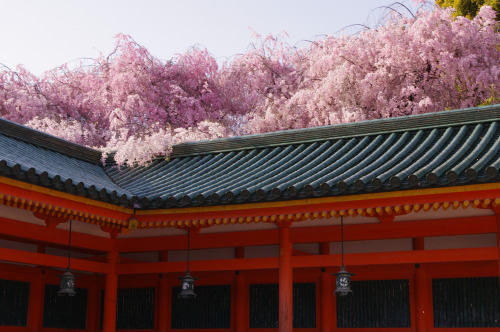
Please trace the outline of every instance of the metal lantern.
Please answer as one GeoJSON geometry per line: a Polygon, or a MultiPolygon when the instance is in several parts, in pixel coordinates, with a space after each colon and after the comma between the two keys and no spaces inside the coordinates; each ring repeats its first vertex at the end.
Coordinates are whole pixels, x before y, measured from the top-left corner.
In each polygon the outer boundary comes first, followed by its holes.
{"type": "Polygon", "coordinates": [[[344,264],[344,233],[343,220],[343,216],[341,216],[341,257],[342,263],[340,267],[340,271],[332,275],[336,275],[336,288],[335,293],[340,295],[345,296],[352,293],[351,284],[351,278],[354,274],[346,271],[346,268],[344,264]]]}
{"type": "Polygon", "coordinates": [[[345,296],[352,292],[351,285],[351,278],[354,274],[346,271],[345,266],[341,266],[339,272],[334,274],[336,277],[336,288],[335,293],[341,295],[341,296],[345,296]]]}
{"type": "Polygon", "coordinates": [[[190,255],[190,228],[188,228],[187,247],[187,262],[186,271],[184,276],[179,278],[181,281],[181,290],[178,295],[178,298],[183,299],[192,299],[196,298],[196,294],[194,292],[194,281],[198,279],[191,276],[189,269],[190,255]]]}
{"type": "Polygon", "coordinates": [[[59,290],[57,293],[58,296],[76,296],[77,294],[74,288],[75,286],[75,280],[76,276],[70,272],[69,268],[64,274],[60,275],[60,283],[59,290]]]}
{"type": "Polygon", "coordinates": [[[58,296],[76,296],[77,294],[75,290],[75,282],[76,276],[70,272],[71,252],[71,247],[72,225],[72,221],[70,218],[69,223],[69,229],[68,250],[67,254],[68,262],[66,272],[60,276],[60,281],[59,290],[57,293],[58,296]]]}
{"type": "Polygon", "coordinates": [[[196,298],[196,294],[194,292],[194,281],[198,279],[196,278],[191,276],[189,272],[190,271],[187,271],[184,276],[178,278],[181,280],[181,290],[179,294],[178,293],[178,298],[185,299],[192,299],[196,298]]]}

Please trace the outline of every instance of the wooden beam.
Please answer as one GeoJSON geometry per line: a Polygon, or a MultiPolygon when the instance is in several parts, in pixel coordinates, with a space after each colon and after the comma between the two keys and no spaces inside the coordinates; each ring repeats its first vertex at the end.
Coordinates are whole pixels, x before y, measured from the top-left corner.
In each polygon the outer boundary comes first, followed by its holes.
{"type": "MultiPolygon", "coordinates": [[[[254,258],[232,259],[216,260],[194,261],[190,261],[190,271],[221,271],[267,269],[273,269],[278,268],[278,257],[271,257],[267,258],[254,258]]],[[[173,272],[183,273],[186,268],[186,262],[159,262],[155,263],[135,263],[117,264],[117,270],[118,274],[168,273],[173,272]]]]}
{"type": "MultiPolygon", "coordinates": [[[[359,253],[345,255],[345,261],[348,266],[359,266],[422,263],[459,262],[476,261],[489,261],[498,259],[498,253],[496,247],[486,248],[447,249],[439,250],[418,250],[414,251],[359,253]]],[[[279,265],[278,262],[278,257],[270,257],[266,258],[251,258],[197,261],[190,261],[190,271],[221,271],[244,270],[267,269],[277,269],[279,265]]],[[[124,274],[163,273],[176,272],[181,273],[185,271],[186,266],[186,262],[158,262],[156,263],[126,263],[117,265],[117,274],[124,274]]],[[[293,268],[321,267],[339,266],[341,262],[341,255],[311,255],[307,256],[291,256],[291,263],[293,268]]]]}
{"type": "MultiPolygon", "coordinates": [[[[0,237],[24,240],[27,242],[31,242],[60,245],[66,246],[68,239],[68,231],[66,230],[50,228],[45,226],[38,225],[14,220],[0,217],[0,237]]],[[[110,239],[77,232],[72,232],[72,247],[77,248],[88,249],[96,251],[106,252],[112,250],[112,240],[110,239]]]]}
{"type": "Polygon", "coordinates": [[[295,256],[303,256],[312,255],[314,254],[305,251],[294,249],[292,251],[292,255],[295,256]]]}
{"type": "MultiPolygon", "coordinates": [[[[444,219],[368,224],[345,225],[345,241],[351,241],[405,238],[453,235],[497,233],[497,223],[495,215],[478,217],[450,218],[444,219]]],[[[199,249],[268,245],[278,244],[279,239],[277,230],[258,230],[227,233],[193,234],[191,241],[191,249],[199,249]]],[[[117,239],[116,245],[119,252],[141,252],[171,250],[180,250],[185,248],[185,236],[168,236],[164,237],[133,238],[117,239]]],[[[340,226],[322,226],[320,227],[303,227],[291,228],[291,243],[316,243],[340,241],[340,226]]]]}
{"type": "MultiPolygon", "coordinates": [[[[403,264],[457,262],[478,261],[489,261],[498,259],[497,247],[486,247],[484,248],[444,249],[436,250],[415,250],[411,251],[358,253],[345,255],[345,262],[347,266],[395,264],[403,264]]],[[[341,262],[341,255],[317,255],[315,256],[296,256],[292,257],[292,266],[296,268],[334,266],[340,266],[341,262]]]]}
{"type": "MultiPolygon", "coordinates": [[[[495,216],[484,216],[482,217],[446,218],[447,219],[425,220],[407,221],[384,223],[345,225],[345,241],[354,241],[425,237],[491,233],[496,231],[496,223],[495,216]]],[[[310,227],[292,228],[292,243],[329,242],[340,241],[340,226],[324,226],[322,227],[310,227]]]]}
{"type": "MultiPolygon", "coordinates": [[[[235,232],[229,233],[191,234],[191,249],[196,249],[217,248],[263,245],[274,244],[278,244],[278,230],[253,231],[235,232]]],[[[116,239],[117,250],[120,252],[143,252],[152,251],[175,250],[183,250],[186,246],[186,235],[178,236],[153,237],[141,238],[134,238],[116,239]]]]}
{"type": "MultiPolygon", "coordinates": [[[[108,260],[106,256],[104,255],[100,256],[94,256],[81,258],[81,259],[86,260],[106,263],[108,260]]],[[[120,263],[139,263],[144,262],[143,260],[126,257],[121,256],[121,257],[117,258],[120,263]]]]}
{"type": "MultiPolygon", "coordinates": [[[[17,263],[30,264],[38,266],[44,266],[65,269],[67,266],[67,257],[38,253],[22,251],[22,250],[4,248],[0,248],[0,261],[3,261],[17,263]]],[[[71,270],[100,273],[106,273],[109,269],[108,264],[80,259],[71,258],[71,270]]]]}

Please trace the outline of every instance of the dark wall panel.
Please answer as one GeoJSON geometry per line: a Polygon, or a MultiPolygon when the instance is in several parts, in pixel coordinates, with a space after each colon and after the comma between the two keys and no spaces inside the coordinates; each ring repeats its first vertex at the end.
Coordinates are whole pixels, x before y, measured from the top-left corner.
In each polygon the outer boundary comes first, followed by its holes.
{"type": "Polygon", "coordinates": [[[29,298],[29,290],[30,284],[26,282],[0,279],[0,326],[26,326],[27,322],[27,318],[29,298]]]}
{"type": "Polygon", "coordinates": [[[353,281],[352,284],[353,293],[343,297],[337,295],[337,326],[340,328],[397,328],[411,327],[410,316],[410,308],[409,281],[405,279],[401,280],[381,280],[359,281],[353,281]]]}
{"type": "Polygon", "coordinates": [[[500,327],[500,302],[499,277],[480,277],[478,278],[445,278],[432,280],[433,296],[434,326],[439,327],[459,328],[460,327],[500,327]]]}
{"type": "Polygon", "coordinates": [[[278,292],[278,284],[254,284],[250,286],[250,328],[278,328],[278,309],[279,305],[278,300],[279,299],[278,292]]]}
{"type": "Polygon", "coordinates": [[[177,294],[181,291],[180,287],[172,287],[172,320],[171,327],[174,329],[194,329],[203,328],[207,329],[230,328],[231,322],[231,285],[215,285],[213,286],[195,286],[195,292],[198,296],[194,299],[179,299],[177,294]]]}
{"type": "Polygon", "coordinates": [[[43,323],[43,327],[74,329],[85,329],[86,325],[87,301],[87,289],[83,288],[76,288],[77,295],[73,297],[65,297],[57,296],[57,293],[60,287],[53,285],[46,285],[45,288],[44,304],[43,323]]]}
{"type": "MultiPolygon", "coordinates": [[[[250,286],[250,328],[278,328],[279,293],[278,284],[255,284],[250,286]]],[[[293,328],[316,328],[316,283],[294,283],[293,288],[293,328]]]]}
{"type": "Polygon", "coordinates": [[[117,329],[154,329],[155,299],[155,288],[118,288],[117,303],[117,318],[116,323],[117,329]]]}
{"type": "Polygon", "coordinates": [[[293,288],[293,328],[316,328],[316,283],[294,283],[293,288]]]}

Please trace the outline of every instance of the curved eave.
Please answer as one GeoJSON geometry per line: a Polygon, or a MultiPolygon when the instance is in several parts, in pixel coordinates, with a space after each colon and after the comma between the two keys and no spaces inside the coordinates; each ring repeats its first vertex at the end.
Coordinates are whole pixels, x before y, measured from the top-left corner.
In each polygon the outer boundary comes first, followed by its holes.
{"type": "MultiPolygon", "coordinates": [[[[42,144],[29,143],[24,140],[9,136],[3,132],[6,128],[2,127],[0,131],[0,176],[18,180],[71,194],[120,205],[127,205],[133,195],[113,182],[104,171],[101,164],[78,158],[63,151],[56,151],[42,144]]],[[[44,136],[40,133],[35,131],[36,136],[44,136]]],[[[75,145],[68,142],[70,148],[75,145]]],[[[87,148],[81,147],[86,152],[87,148]]]]}
{"type": "Polygon", "coordinates": [[[137,196],[132,200],[142,208],[151,209],[252,203],[256,202],[279,201],[361,194],[373,192],[384,192],[455,186],[498,181],[500,161],[500,131],[498,122],[487,123],[374,135],[291,145],[178,158],[171,161],[157,161],[145,168],[126,169],[115,173],[108,169],[111,179],[137,196]]]}
{"type": "Polygon", "coordinates": [[[65,193],[119,206],[143,209],[168,209],[301,200],[315,198],[334,197],[468,185],[498,182],[500,165],[500,105],[338,125],[183,144],[175,147],[173,160],[157,160],[145,167],[119,169],[95,163],[98,151],[81,147],[24,127],[0,120],[0,176],[17,180],[65,193]],[[15,134],[19,126],[23,134],[15,134]]]}
{"type": "Polygon", "coordinates": [[[67,141],[55,136],[24,126],[5,119],[0,118],[0,134],[10,137],[18,141],[33,145],[56,152],[90,163],[97,165],[101,163],[102,152],[94,149],[83,146],[67,141]]]}
{"type": "Polygon", "coordinates": [[[210,227],[215,225],[253,223],[285,223],[341,216],[352,217],[361,216],[378,218],[382,222],[390,221],[394,218],[411,212],[465,208],[492,209],[500,209],[500,183],[495,183],[439,188],[420,189],[416,190],[317,198],[301,200],[269,202],[232,205],[226,205],[148,210],[137,210],[100,202],[0,177],[0,204],[31,211],[40,217],[70,219],[100,225],[104,231],[125,233],[138,228],[189,227],[210,227]]]}
{"type": "Polygon", "coordinates": [[[284,223],[343,216],[348,217],[362,216],[376,218],[383,222],[390,221],[399,216],[414,212],[424,211],[451,210],[471,208],[482,209],[500,209],[500,184],[494,183],[446,188],[433,188],[399,192],[375,193],[350,196],[330,197],[301,200],[204,207],[196,207],[153,210],[136,210],[136,228],[188,227],[209,227],[219,225],[253,223],[284,223]]]}
{"type": "Polygon", "coordinates": [[[31,184],[21,181],[0,177],[0,204],[26,210],[31,211],[38,217],[43,219],[50,218],[56,218],[62,220],[66,220],[70,219],[88,223],[97,224],[106,229],[112,229],[120,231],[128,227],[128,219],[133,213],[132,209],[125,208],[95,200],[89,199],[31,184]]]}

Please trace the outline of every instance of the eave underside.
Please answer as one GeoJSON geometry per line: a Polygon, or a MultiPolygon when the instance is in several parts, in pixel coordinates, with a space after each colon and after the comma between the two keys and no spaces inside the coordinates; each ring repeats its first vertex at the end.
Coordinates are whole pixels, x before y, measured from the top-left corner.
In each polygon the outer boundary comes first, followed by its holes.
{"type": "Polygon", "coordinates": [[[328,217],[354,217],[358,215],[383,219],[420,211],[456,209],[469,207],[487,209],[497,209],[500,204],[500,183],[466,186],[405,191],[291,201],[190,208],[184,208],[160,210],[138,210],[122,208],[72,195],[62,195],[57,192],[49,191],[42,187],[28,186],[22,182],[5,179],[0,184],[0,204],[31,211],[37,214],[61,218],[66,220],[70,219],[98,225],[102,228],[113,230],[115,234],[132,232],[136,229],[163,228],[183,228],[190,227],[201,228],[229,224],[268,223],[276,223],[304,221],[328,217]]]}

